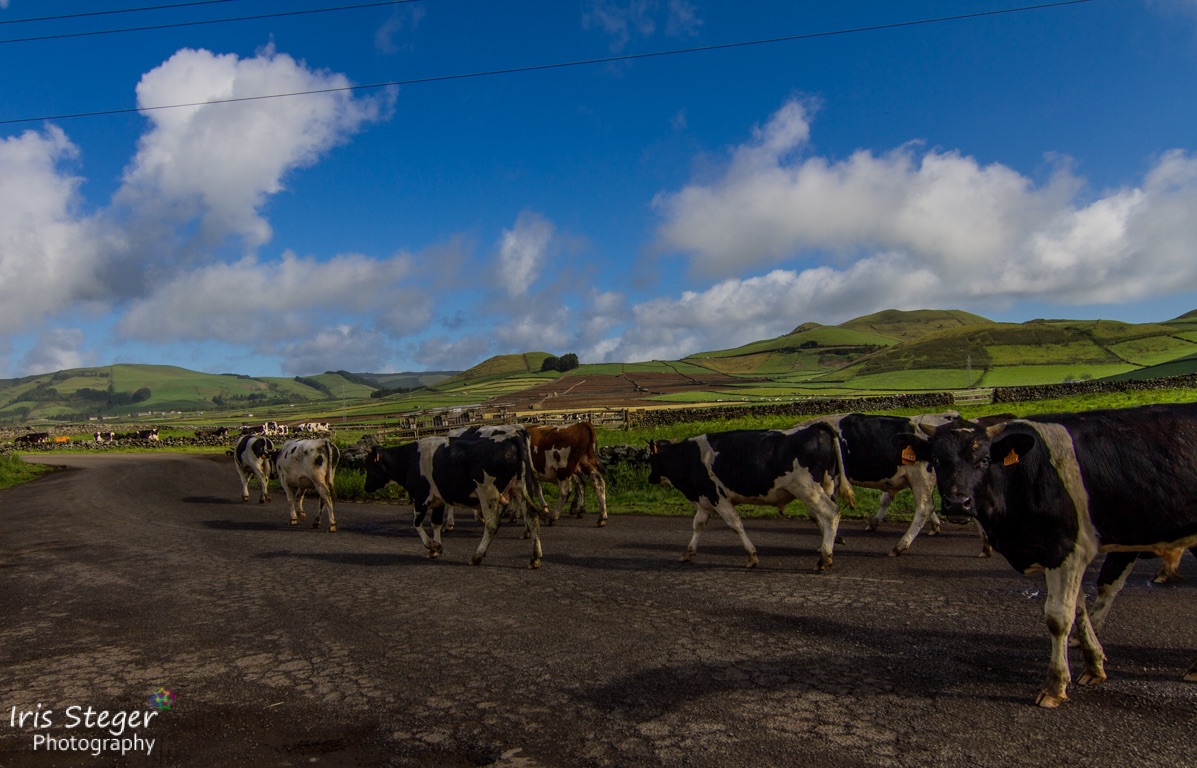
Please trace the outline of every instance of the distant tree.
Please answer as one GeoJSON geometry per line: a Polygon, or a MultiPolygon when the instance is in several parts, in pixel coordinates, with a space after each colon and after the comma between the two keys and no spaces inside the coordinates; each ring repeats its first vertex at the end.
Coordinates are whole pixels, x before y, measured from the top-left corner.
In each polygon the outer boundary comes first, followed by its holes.
{"type": "Polygon", "coordinates": [[[542,363],[540,371],[542,372],[559,370],[560,358],[550,355],[542,363]]]}
{"type": "Polygon", "coordinates": [[[578,358],[575,353],[568,353],[560,357],[553,356],[551,355],[544,360],[540,369],[542,372],[551,370],[560,372],[564,372],[578,368],[579,364],[578,358]]]}

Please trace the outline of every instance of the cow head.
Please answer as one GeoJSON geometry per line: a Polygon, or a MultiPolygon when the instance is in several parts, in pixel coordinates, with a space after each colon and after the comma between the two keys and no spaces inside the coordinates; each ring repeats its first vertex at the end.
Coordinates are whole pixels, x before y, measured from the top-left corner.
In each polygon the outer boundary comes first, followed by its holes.
{"type": "Polygon", "coordinates": [[[966,522],[982,514],[982,507],[993,510],[995,492],[1004,486],[1008,473],[1025,458],[1038,441],[1033,435],[1019,431],[1007,431],[1007,424],[1001,423],[987,427],[971,422],[954,422],[937,428],[923,430],[930,434],[928,441],[912,434],[900,436],[895,440],[904,451],[907,445],[917,456],[927,457],[934,472],[941,499],[941,512],[952,522],[966,522]]]}
{"type": "MultiPolygon", "coordinates": [[[[652,484],[661,484],[663,480],[663,461],[661,455],[663,450],[668,453],[668,447],[672,445],[672,441],[665,439],[659,440],[649,440],[647,444],[647,451],[650,468],[648,481],[652,484]]],[[[669,478],[664,478],[667,483],[669,478]]]]}
{"type": "Polygon", "coordinates": [[[364,490],[368,493],[374,493],[384,488],[391,480],[389,472],[384,464],[384,458],[382,450],[379,446],[373,446],[365,461],[365,477],[364,490]]]}

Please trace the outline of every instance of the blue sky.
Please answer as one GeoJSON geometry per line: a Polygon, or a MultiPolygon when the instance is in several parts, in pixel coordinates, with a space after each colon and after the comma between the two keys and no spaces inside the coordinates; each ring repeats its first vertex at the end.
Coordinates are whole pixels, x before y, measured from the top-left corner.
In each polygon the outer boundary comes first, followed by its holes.
{"type": "Polygon", "coordinates": [[[203,3],[0,0],[0,342],[0,377],[122,362],[171,364],[202,371],[291,376],[329,371],[461,370],[498,353],[576,353],[583,363],[669,359],[781,335],[808,320],[831,325],[880,309],[961,308],[1004,322],[1054,316],[1160,322],[1197,307],[1197,0],[1097,0],[999,13],[1036,4],[985,0],[814,3],[767,0],[424,0],[288,16],[247,17],[360,4],[354,0],[230,0],[203,3]],[[195,106],[204,102],[310,91],[320,93],[195,106]],[[174,7],[87,16],[77,14],[157,5],[174,7]]]}

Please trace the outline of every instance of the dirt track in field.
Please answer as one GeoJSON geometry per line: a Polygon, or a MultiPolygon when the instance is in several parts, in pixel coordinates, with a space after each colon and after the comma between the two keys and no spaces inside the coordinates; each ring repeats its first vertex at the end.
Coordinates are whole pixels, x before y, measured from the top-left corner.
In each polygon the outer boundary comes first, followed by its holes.
{"type": "Polygon", "coordinates": [[[718,521],[710,523],[693,564],[676,562],[689,536],[689,519],[617,515],[601,530],[591,516],[544,529],[544,568],[528,571],[529,544],[506,526],[479,568],[466,564],[481,534],[473,521],[446,535],[446,556],[435,563],[424,558],[407,509],[383,504],[341,504],[336,534],[290,527],[281,495],[269,505],[242,504],[233,467],[223,459],[162,453],[35,457],[76,468],[0,494],[5,523],[0,542],[0,765],[5,766],[629,766],[835,766],[1192,765],[1197,724],[1197,686],[1179,680],[1197,652],[1197,560],[1185,556],[1182,584],[1152,587],[1153,562],[1138,564],[1104,631],[1109,682],[1073,691],[1061,710],[1042,711],[1030,703],[1045,673],[1049,642],[1042,621],[1042,579],[1015,575],[1002,559],[980,560],[972,531],[954,527],[937,538],[920,537],[903,558],[885,556],[901,532],[896,524],[872,534],[848,520],[832,571],[814,575],[816,528],[807,520],[750,520],[746,527],[761,553],[761,566],[748,572],[738,539],[718,521]],[[137,733],[156,742],[150,758],[33,750],[34,737],[99,736],[66,725],[70,705],[114,712],[148,709],[147,696],[162,686],[175,693],[175,705],[137,733]],[[12,728],[11,711],[35,710],[38,704],[54,712],[46,729],[12,728]]]}

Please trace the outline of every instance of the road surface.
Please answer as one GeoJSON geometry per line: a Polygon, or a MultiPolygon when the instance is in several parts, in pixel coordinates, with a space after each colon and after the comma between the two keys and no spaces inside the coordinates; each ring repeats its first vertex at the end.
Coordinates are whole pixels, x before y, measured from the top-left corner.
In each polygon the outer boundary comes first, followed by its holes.
{"type": "Polygon", "coordinates": [[[281,492],[271,504],[241,503],[235,470],[224,456],[146,454],[42,455],[30,459],[73,467],[0,494],[5,524],[0,540],[0,765],[7,766],[674,766],[1181,766],[1197,762],[1197,685],[1179,680],[1197,653],[1197,560],[1185,555],[1182,584],[1152,587],[1153,561],[1138,564],[1104,631],[1109,682],[1071,690],[1071,700],[1054,712],[1031,704],[1045,674],[1050,643],[1042,621],[1043,579],[1015,574],[1001,558],[981,560],[972,530],[954,526],[937,538],[920,537],[901,559],[885,556],[902,532],[897,523],[870,534],[859,521],[847,521],[831,572],[815,574],[817,530],[807,519],[749,520],[746,528],[760,550],[760,566],[751,572],[735,534],[713,519],[693,563],[677,562],[691,532],[689,519],[615,514],[606,528],[570,518],[544,531],[545,566],[528,571],[529,547],[514,526],[503,527],[481,567],[467,565],[481,532],[472,520],[446,536],[445,557],[429,562],[411,528],[411,510],[388,504],[339,504],[337,534],[290,526],[281,492]],[[88,709],[126,718],[122,736],[144,739],[135,753],[68,751],[115,732],[79,720],[88,709]],[[170,711],[151,710],[147,698],[162,688],[175,697],[170,711]],[[128,718],[140,710],[159,713],[135,729],[128,718]]]}

